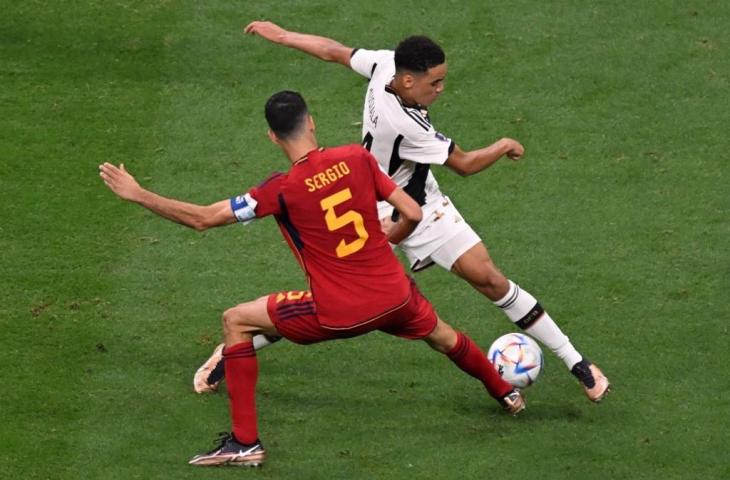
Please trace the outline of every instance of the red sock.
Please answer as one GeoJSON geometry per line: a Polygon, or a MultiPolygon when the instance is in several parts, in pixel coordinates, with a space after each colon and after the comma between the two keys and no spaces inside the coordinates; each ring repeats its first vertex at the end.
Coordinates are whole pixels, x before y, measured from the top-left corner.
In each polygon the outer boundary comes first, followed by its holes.
{"type": "Polygon", "coordinates": [[[512,385],[502,379],[493,365],[479,347],[466,335],[461,332],[457,332],[457,343],[447,355],[461,370],[478,379],[483,383],[490,395],[496,399],[501,399],[513,389],[512,385]]]}
{"type": "Polygon", "coordinates": [[[225,362],[225,374],[230,404],[233,434],[239,443],[252,444],[258,439],[255,397],[255,391],[258,374],[257,358],[252,341],[238,343],[232,346],[224,348],[223,355],[225,362]]]}

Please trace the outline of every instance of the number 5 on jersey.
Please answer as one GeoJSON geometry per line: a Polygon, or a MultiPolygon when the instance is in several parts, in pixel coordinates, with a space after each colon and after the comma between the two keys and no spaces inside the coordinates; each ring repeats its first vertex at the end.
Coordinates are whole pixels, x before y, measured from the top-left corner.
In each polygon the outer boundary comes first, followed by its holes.
{"type": "Polygon", "coordinates": [[[363,248],[369,235],[364,226],[364,220],[361,214],[353,210],[349,210],[339,217],[335,212],[334,207],[352,198],[351,192],[349,188],[344,189],[321,200],[320,205],[325,212],[325,219],[329,231],[334,231],[342,228],[352,223],[359,238],[349,243],[342,239],[336,249],[337,258],[341,258],[355,253],[363,248]]]}

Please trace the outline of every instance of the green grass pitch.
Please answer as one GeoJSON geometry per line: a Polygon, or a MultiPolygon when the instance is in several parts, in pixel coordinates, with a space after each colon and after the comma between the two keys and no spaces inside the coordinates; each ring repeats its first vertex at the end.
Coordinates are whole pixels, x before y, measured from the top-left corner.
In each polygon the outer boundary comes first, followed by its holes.
{"type": "MultiPolygon", "coordinates": [[[[405,2],[267,1],[1,1],[0,44],[0,479],[165,479],[169,478],[384,479],[648,479],[729,478],[728,283],[730,276],[728,166],[730,111],[730,6],[718,1],[594,2],[405,2]],[[191,374],[219,339],[219,316],[225,308],[274,290],[304,287],[304,279],[271,220],[199,234],[160,219],[138,207],[117,200],[98,178],[97,164],[123,161],[144,185],[163,194],[200,203],[213,202],[241,192],[273,170],[287,169],[286,160],[265,136],[264,101],[274,90],[297,89],[308,99],[323,145],[358,142],[365,82],[357,74],[240,33],[243,24],[262,17],[291,29],[323,34],[355,47],[388,48],[409,34],[427,33],[444,46],[450,69],[445,93],[432,109],[434,125],[465,148],[481,147],[504,135],[521,140],[528,151],[520,163],[506,161],[465,180],[441,168],[434,169],[441,185],[484,239],[503,271],[537,296],[578,347],[602,366],[616,387],[603,405],[591,405],[559,361],[549,355],[541,380],[527,391],[528,409],[519,419],[503,415],[477,383],[420,343],[409,343],[379,334],[306,348],[283,342],[260,353],[259,427],[270,457],[262,470],[196,469],[185,463],[229,426],[226,395],[199,397],[191,392],[191,374]]],[[[441,315],[484,346],[513,327],[496,308],[450,274],[433,268],[415,277],[441,315]]]]}

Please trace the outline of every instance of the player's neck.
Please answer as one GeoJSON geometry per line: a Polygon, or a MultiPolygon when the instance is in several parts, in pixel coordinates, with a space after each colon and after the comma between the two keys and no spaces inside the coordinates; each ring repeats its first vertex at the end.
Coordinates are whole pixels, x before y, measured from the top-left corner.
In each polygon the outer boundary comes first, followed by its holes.
{"type": "Polygon", "coordinates": [[[402,84],[399,80],[399,77],[396,75],[390,83],[389,86],[396,94],[400,99],[403,105],[414,108],[422,108],[415,100],[408,95],[408,91],[402,84]]]}
{"type": "Polygon", "coordinates": [[[306,156],[311,151],[318,149],[318,144],[315,137],[312,135],[306,135],[290,142],[283,142],[279,144],[291,163],[294,164],[306,156]]]}

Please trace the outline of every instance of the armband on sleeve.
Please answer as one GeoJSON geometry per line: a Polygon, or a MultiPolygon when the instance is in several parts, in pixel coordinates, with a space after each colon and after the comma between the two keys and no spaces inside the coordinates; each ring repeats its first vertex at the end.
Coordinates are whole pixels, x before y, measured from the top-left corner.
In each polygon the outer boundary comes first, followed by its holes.
{"type": "Polygon", "coordinates": [[[245,224],[248,224],[256,218],[255,209],[258,202],[247,193],[245,194],[236,196],[230,199],[231,208],[238,222],[245,224]]]}

